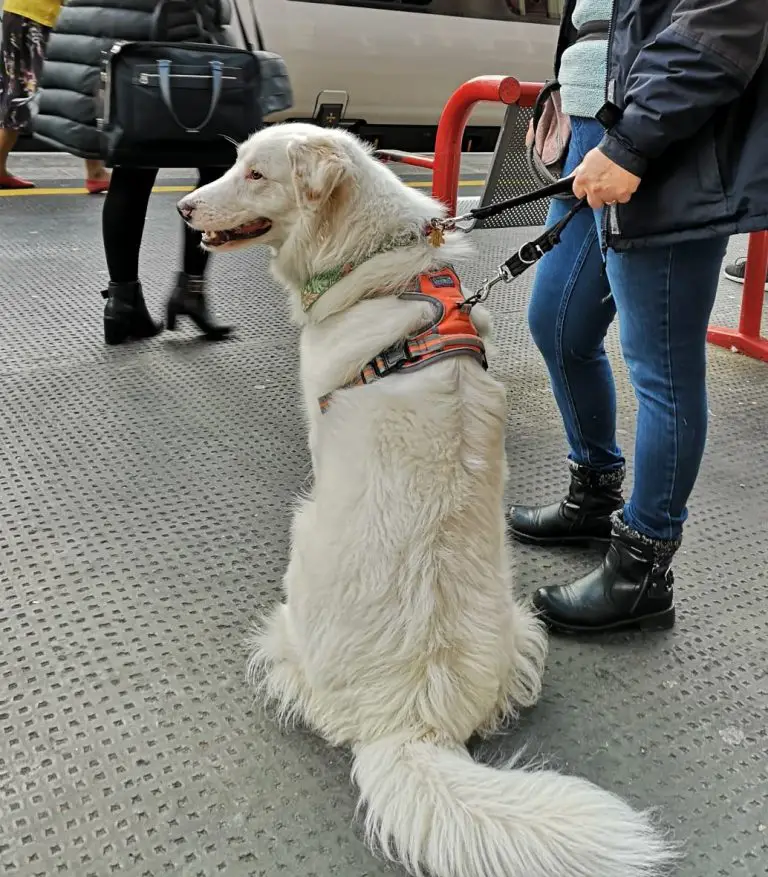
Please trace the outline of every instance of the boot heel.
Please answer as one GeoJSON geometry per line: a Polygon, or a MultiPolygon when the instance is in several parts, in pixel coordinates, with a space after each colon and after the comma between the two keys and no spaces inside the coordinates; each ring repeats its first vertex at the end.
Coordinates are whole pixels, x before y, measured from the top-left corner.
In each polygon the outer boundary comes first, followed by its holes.
{"type": "Polygon", "coordinates": [[[176,329],[178,313],[175,307],[170,303],[169,303],[166,310],[166,328],[170,331],[175,331],[176,329]]]}
{"type": "Polygon", "coordinates": [[[218,341],[228,338],[231,333],[231,327],[217,325],[212,322],[207,305],[205,294],[205,283],[203,277],[193,276],[188,275],[184,272],[180,272],[175,286],[167,303],[168,328],[173,330],[179,317],[183,316],[190,319],[208,341],[218,341]]]}
{"type": "Polygon", "coordinates": [[[637,626],[641,629],[649,631],[668,630],[674,627],[676,616],[675,607],[673,606],[668,609],[663,611],[639,620],[637,626]]]}
{"type": "Polygon", "coordinates": [[[103,322],[104,324],[104,338],[107,345],[113,346],[121,344],[128,340],[129,334],[128,330],[124,322],[105,318],[103,322]]]}

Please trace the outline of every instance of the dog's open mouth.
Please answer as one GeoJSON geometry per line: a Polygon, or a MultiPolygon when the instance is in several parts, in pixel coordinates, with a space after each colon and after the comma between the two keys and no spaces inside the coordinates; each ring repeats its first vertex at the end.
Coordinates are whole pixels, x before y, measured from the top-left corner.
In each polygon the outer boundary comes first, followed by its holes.
{"type": "Polygon", "coordinates": [[[232,229],[216,231],[211,232],[207,231],[203,233],[203,242],[206,246],[213,247],[221,246],[232,242],[257,238],[269,231],[272,226],[272,222],[269,219],[263,218],[250,223],[245,224],[232,229]]]}

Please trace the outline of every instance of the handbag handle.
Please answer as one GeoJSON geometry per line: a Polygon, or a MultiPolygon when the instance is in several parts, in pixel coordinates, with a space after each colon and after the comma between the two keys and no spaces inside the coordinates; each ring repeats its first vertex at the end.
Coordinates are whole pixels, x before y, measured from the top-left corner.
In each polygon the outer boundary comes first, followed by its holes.
{"type": "Polygon", "coordinates": [[[189,127],[180,121],[173,107],[171,88],[171,61],[166,59],[160,59],[157,64],[160,92],[163,100],[174,121],[188,134],[196,134],[201,132],[211,120],[216,110],[221,97],[223,82],[223,66],[221,61],[211,60],[209,64],[212,74],[211,100],[208,112],[203,121],[197,126],[189,127]]]}

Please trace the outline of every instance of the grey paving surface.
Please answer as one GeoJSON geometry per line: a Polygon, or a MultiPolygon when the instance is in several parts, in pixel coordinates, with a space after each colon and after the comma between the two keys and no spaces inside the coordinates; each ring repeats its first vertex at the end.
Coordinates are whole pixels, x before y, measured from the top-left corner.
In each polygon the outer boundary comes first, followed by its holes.
{"type": "MultiPolygon", "coordinates": [[[[266,279],[264,255],[257,250],[215,260],[212,276],[215,306],[239,327],[237,339],[223,346],[202,346],[191,333],[107,352],[101,344],[99,290],[105,282],[97,203],[85,197],[0,198],[0,875],[243,877],[375,877],[400,873],[371,858],[360,841],[346,756],[298,730],[283,734],[254,704],[244,681],[243,639],[257,611],[274,600],[286,559],[291,502],[309,471],[297,393],[295,332],[286,322],[283,295],[266,279]]],[[[525,744],[643,806],[654,805],[690,850],[680,877],[758,877],[768,873],[768,542],[768,367],[715,348],[711,351],[711,440],[677,571],[680,614],[677,629],[663,634],[618,636],[598,642],[553,640],[544,698],[516,727],[490,745],[489,757],[525,744]]],[[[564,484],[564,443],[545,373],[525,330],[529,276],[493,297],[501,354],[493,367],[509,387],[511,494],[522,500],[557,496],[564,484]]],[[[143,272],[151,308],[159,312],[175,262],[179,235],[170,195],[152,201],[143,254],[143,272]]],[[[516,576],[524,590],[580,573],[595,557],[520,549],[515,552],[516,576]]],[[[463,275],[470,284],[509,252],[514,235],[492,230],[478,235],[479,259],[463,275]]],[[[612,337],[618,377],[622,437],[631,446],[633,403],[612,337]]],[[[739,289],[724,284],[717,307],[720,320],[734,323],[739,289]]]]}

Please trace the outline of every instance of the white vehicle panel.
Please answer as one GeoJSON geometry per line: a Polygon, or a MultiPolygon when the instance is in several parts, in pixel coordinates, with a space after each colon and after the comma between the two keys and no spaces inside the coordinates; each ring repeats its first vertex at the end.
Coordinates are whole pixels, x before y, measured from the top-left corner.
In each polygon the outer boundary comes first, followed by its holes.
{"type": "MultiPolygon", "coordinates": [[[[436,125],[445,100],[462,82],[483,74],[508,74],[527,81],[543,81],[551,77],[557,30],[556,25],[443,15],[292,0],[252,0],[266,48],[281,55],[286,60],[294,92],[294,108],[281,117],[313,117],[318,95],[324,91],[344,91],[348,96],[346,119],[362,119],[370,125],[394,126],[411,125],[417,126],[436,125]]],[[[497,105],[481,104],[472,116],[473,125],[499,125],[502,110],[497,105]]],[[[250,31],[250,0],[235,0],[250,31]]]]}

